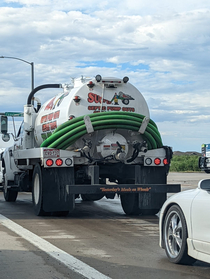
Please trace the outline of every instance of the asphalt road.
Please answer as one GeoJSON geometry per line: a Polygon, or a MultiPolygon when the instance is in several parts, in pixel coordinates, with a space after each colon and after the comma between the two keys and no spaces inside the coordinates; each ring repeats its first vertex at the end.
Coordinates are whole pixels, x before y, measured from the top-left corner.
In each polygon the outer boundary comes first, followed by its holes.
{"type": "MultiPolygon", "coordinates": [[[[2,192],[0,195],[0,279],[10,278],[14,279],[31,278],[60,279],[71,278],[75,279],[86,278],[122,279],[153,278],[169,279],[186,278],[210,278],[210,265],[199,261],[192,266],[173,265],[167,259],[165,253],[158,245],[158,217],[127,217],[122,210],[119,199],[109,200],[105,199],[95,202],[84,202],[77,199],[75,211],[65,217],[38,217],[34,215],[31,199],[31,194],[23,193],[19,194],[16,203],[5,203],[2,192]]],[[[181,183],[183,190],[196,187],[199,180],[205,178],[210,178],[210,175],[195,173],[190,174],[176,173],[170,173],[168,183],[181,183]]]]}

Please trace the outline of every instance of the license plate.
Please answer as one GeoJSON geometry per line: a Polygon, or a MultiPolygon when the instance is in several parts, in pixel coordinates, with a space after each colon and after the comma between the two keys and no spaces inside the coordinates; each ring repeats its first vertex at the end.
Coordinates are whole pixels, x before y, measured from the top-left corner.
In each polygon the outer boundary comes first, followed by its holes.
{"type": "Polygon", "coordinates": [[[56,149],[44,149],[44,155],[43,153],[44,157],[45,158],[55,158],[60,157],[60,150],[56,149]]]}

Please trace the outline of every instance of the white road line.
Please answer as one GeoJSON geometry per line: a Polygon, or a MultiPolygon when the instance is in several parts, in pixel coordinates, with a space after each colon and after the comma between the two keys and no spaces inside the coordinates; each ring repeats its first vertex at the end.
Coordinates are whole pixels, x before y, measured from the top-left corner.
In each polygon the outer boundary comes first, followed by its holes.
{"type": "Polygon", "coordinates": [[[26,229],[0,214],[0,224],[1,224],[6,227],[37,247],[68,267],[70,269],[75,272],[80,274],[86,278],[89,279],[111,279],[111,278],[101,273],[95,269],[86,264],[79,260],[62,250],[53,245],[47,241],[38,236],[26,229]]]}

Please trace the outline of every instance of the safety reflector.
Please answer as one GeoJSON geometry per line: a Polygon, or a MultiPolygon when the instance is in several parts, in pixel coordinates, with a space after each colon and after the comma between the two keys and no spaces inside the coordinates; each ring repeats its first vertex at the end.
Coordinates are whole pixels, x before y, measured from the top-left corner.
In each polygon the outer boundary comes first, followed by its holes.
{"type": "Polygon", "coordinates": [[[165,158],[163,161],[164,165],[167,165],[168,164],[168,160],[165,158]]]}
{"type": "Polygon", "coordinates": [[[147,165],[151,165],[152,163],[152,159],[151,158],[147,158],[146,157],[145,162],[147,165]]]}
{"type": "Polygon", "coordinates": [[[55,163],[57,166],[61,166],[63,164],[63,160],[59,158],[59,159],[56,160],[55,163]]]}
{"type": "Polygon", "coordinates": [[[46,165],[49,167],[53,165],[53,160],[52,159],[48,159],[46,162],[46,165]]]}
{"type": "Polygon", "coordinates": [[[161,162],[160,158],[155,158],[154,162],[156,166],[157,165],[160,165],[161,163],[161,162]]]}
{"type": "Polygon", "coordinates": [[[72,165],[72,160],[69,158],[68,157],[65,161],[65,164],[68,166],[72,165]]]}

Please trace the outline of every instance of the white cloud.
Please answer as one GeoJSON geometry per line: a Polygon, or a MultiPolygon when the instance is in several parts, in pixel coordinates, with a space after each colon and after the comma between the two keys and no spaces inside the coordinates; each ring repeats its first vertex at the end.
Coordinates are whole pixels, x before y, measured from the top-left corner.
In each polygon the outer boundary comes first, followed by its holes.
{"type": "MultiPolygon", "coordinates": [[[[148,102],[153,120],[157,121],[161,128],[164,138],[169,132],[177,136],[181,130],[184,134],[184,127],[189,127],[188,135],[192,137],[195,124],[204,127],[209,120],[210,88],[209,72],[210,42],[209,30],[210,20],[210,3],[205,0],[179,0],[175,2],[163,0],[156,2],[151,0],[145,1],[141,0],[103,1],[89,0],[85,1],[49,0],[7,0],[0,3],[0,35],[2,44],[0,46],[0,55],[18,57],[30,62],[34,61],[35,69],[35,85],[47,83],[69,83],[71,77],[86,76],[93,76],[97,74],[120,77],[129,76],[130,80],[142,93],[148,102]]],[[[25,103],[31,87],[31,70],[30,65],[10,59],[0,59],[0,109],[7,108],[20,110],[25,103]]],[[[176,149],[186,148],[185,141],[189,142],[187,138],[179,142],[176,149]]],[[[48,98],[50,93],[45,93],[42,99],[48,98]]],[[[173,136],[169,144],[173,146],[173,136]]],[[[197,148],[193,146],[199,152],[200,144],[197,148]]]]}

